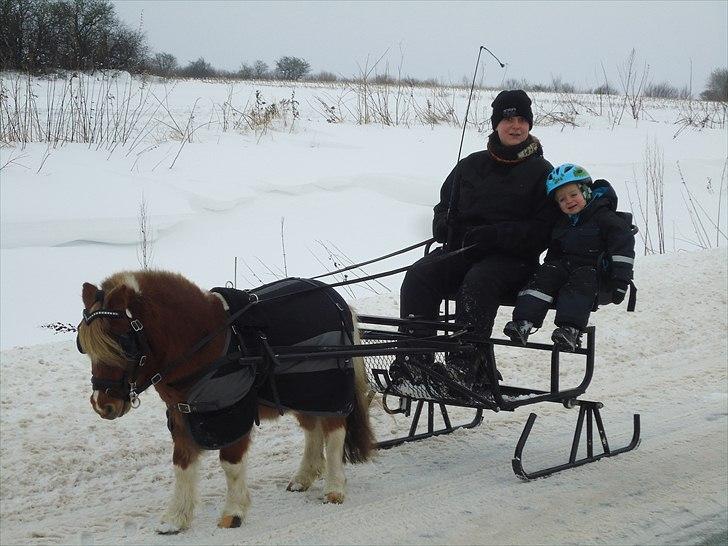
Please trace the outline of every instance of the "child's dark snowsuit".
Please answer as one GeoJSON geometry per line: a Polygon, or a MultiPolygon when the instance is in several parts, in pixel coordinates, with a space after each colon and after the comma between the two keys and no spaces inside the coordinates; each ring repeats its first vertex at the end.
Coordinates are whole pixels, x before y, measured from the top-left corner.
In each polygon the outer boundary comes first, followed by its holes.
{"type": "Polygon", "coordinates": [[[560,326],[574,326],[584,332],[599,289],[597,268],[602,254],[610,255],[612,263],[611,272],[612,279],[626,288],[633,276],[634,250],[634,238],[629,223],[616,214],[617,196],[610,184],[605,180],[596,180],[592,186],[592,196],[586,207],[578,214],[572,216],[564,215],[555,226],[544,262],[538,269],[525,289],[519,293],[513,315],[513,321],[525,320],[540,328],[552,302],[556,299],[556,310],[555,325],[560,326]]]}

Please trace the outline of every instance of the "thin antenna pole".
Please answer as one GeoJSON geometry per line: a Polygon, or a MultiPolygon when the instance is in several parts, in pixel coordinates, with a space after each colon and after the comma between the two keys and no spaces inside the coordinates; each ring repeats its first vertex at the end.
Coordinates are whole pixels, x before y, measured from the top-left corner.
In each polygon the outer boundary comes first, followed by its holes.
{"type": "Polygon", "coordinates": [[[505,68],[506,65],[502,62],[487,48],[481,45],[479,49],[472,81],[464,120],[457,162],[460,161],[464,139],[464,135],[466,130],[469,111],[475,83],[481,55],[482,51],[485,50],[498,62],[501,68],[505,68]]]}
{"type": "MultiPolygon", "coordinates": [[[[461,137],[460,145],[458,153],[458,158],[456,164],[460,161],[469,111],[473,93],[482,50],[486,50],[500,65],[501,68],[505,68],[506,65],[502,62],[487,48],[481,45],[479,49],[471,87],[468,99],[461,137]]],[[[446,223],[448,226],[448,231],[447,240],[444,247],[447,251],[451,245],[453,233],[452,222],[455,217],[457,211],[455,210],[456,194],[458,192],[457,183],[453,183],[450,193],[446,219],[446,223]]]]}

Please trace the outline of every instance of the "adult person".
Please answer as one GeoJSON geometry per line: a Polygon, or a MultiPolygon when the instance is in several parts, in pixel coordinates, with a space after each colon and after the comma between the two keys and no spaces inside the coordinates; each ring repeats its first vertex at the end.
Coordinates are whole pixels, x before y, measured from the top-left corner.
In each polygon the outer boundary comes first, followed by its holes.
{"type": "MultiPolygon", "coordinates": [[[[428,320],[436,318],[443,298],[456,296],[456,321],[471,324],[474,336],[489,339],[500,302],[506,299],[514,300],[518,291],[526,284],[538,265],[539,256],[547,246],[551,230],[558,216],[558,207],[546,196],[545,181],[553,166],[544,158],[541,143],[530,132],[533,126],[531,100],[523,90],[501,91],[492,103],[492,132],[488,138],[487,149],[476,152],[459,161],[442,185],[439,203],[434,207],[433,236],[446,245],[414,263],[405,276],[400,293],[400,317],[428,320]]],[[[482,368],[478,359],[455,353],[448,356],[447,371],[456,381],[468,388],[477,388],[482,368]]],[[[407,381],[416,384],[424,382],[420,368],[409,364],[415,358],[424,366],[432,365],[432,358],[411,355],[395,359],[390,368],[390,376],[395,385],[407,381]]],[[[416,327],[411,333],[422,337],[436,334],[425,327],[416,327]]]]}

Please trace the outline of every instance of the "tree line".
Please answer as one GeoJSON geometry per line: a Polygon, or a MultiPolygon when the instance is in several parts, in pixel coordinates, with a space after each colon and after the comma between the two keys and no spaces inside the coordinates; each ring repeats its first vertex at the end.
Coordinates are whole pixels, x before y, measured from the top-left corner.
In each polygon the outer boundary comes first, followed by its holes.
{"type": "MultiPolygon", "coordinates": [[[[17,70],[33,73],[42,73],[60,69],[90,71],[105,69],[125,70],[134,73],[147,73],[165,77],[207,78],[220,77],[250,80],[261,79],[308,80],[332,82],[342,80],[333,73],[324,71],[312,75],[310,64],[304,59],[292,56],[284,56],[276,60],[273,68],[260,59],[250,64],[245,62],[235,71],[218,70],[201,57],[182,66],[173,54],[165,52],[150,54],[143,29],[133,29],[118,19],[114,7],[109,0],[0,0],[0,69],[5,70],[17,70]]],[[[728,68],[717,68],[710,74],[705,90],[699,95],[704,100],[728,101],[728,68]]],[[[574,86],[555,78],[549,85],[530,84],[524,80],[509,80],[505,86],[527,90],[569,93],[577,92],[574,86]]],[[[690,90],[678,89],[667,82],[655,84],[649,83],[642,92],[646,96],[665,98],[689,98],[690,90]]],[[[400,81],[385,74],[374,74],[370,80],[372,84],[403,83],[407,85],[436,85],[437,81],[408,78],[400,81]]],[[[590,92],[600,94],[619,94],[619,90],[606,83],[590,92]]]]}
{"type": "Polygon", "coordinates": [[[18,70],[34,73],[41,73],[59,69],[89,71],[108,69],[125,70],[134,73],[146,72],[162,76],[200,77],[223,76],[235,76],[248,79],[276,78],[290,80],[301,79],[310,72],[310,65],[305,59],[289,56],[279,57],[273,70],[262,60],[251,65],[243,64],[237,72],[227,72],[216,70],[203,58],[191,61],[185,66],[180,66],[175,57],[169,53],[150,54],[142,28],[134,30],[117,18],[114,7],[109,0],[0,0],[0,67],[4,70],[18,70]]]}

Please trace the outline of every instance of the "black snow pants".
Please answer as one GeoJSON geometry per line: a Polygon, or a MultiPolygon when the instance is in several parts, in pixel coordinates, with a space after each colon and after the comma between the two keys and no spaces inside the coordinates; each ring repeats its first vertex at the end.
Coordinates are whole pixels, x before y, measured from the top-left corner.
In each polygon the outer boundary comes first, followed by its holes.
{"type": "MultiPolygon", "coordinates": [[[[437,249],[413,264],[407,273],[401,287],[400,298],[400,317],[433,320],[438,316],[441,303],[445,298],[454,298],[456,302],[456,321],[473,325],[475,335],[490,338],[498,307],[504,301],[514,301],[518,292],[526,283],[537,267],[537,260],[532,261],[506,254],[484,254],[475,249],[463,252],[447,253],[437,249]]],[[[434,331],[424,329],[411,332],[421,336],[434,335],[434,331]]]]}
{"type": "Polygon", "coordinates": [[[513,313],[513,320],[525,320],[533,323],[535,327],[540,327],[554,299],[556,308],[555,325],[560,326],[574,326],[584,331],[588,324],[589,314],[593,308],[598,290],[598,279],[595,267],[580,265],[573,266],[566,260],[547,262],[540,266],[526,287],[519,293],[513,313]]]}

